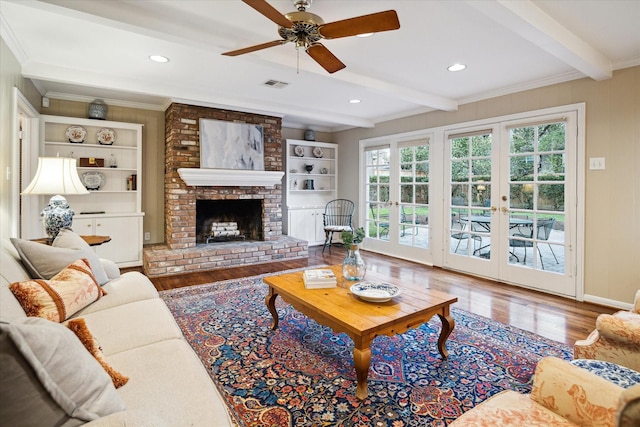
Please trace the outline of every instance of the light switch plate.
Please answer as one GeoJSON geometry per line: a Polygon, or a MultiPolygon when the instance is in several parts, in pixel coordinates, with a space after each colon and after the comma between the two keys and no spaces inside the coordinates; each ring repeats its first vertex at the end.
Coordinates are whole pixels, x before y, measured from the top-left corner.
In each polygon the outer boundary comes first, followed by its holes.
{"type": "Polygon", "coordinates": [[[589,161],[589,169],[592,170],[604,170],[605,168],[605,158],[590,158],[589,161]]]}

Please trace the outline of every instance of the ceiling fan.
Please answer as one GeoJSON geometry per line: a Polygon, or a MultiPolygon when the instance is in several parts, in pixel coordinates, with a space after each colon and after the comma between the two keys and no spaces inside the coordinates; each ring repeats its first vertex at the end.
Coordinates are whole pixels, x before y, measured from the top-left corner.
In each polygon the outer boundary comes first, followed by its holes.
{"type": "Polygon", "coordinates": [[[400,24],[396,12],[392,10],[370,14],[325,24],[319,16],[305,10],[310,7],[312,0],[294,0],[294,4],[297,10],[283,15],[264,0],[241,0],[245,3],[278,25],[278,32],[282,39],[223,53],[227,56],[236,56],[271,47],[293,42],[298,50],[304,49],[307,53],[313,59],[329,73],[333,73],[347,67],[318,40],[325,39],[333,39],[358,35],[400,29],[400,24]]]}

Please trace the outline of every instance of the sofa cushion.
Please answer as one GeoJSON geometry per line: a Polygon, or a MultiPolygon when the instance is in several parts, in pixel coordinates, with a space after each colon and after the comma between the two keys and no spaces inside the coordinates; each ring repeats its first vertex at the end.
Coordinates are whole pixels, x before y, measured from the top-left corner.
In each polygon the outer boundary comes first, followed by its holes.
{"type": "Polygon", "coordinates": [[[158,292],[148,278],[141,273],[132,271],[122,274],[119,278],[112,280],[105,285],[103,289],[107,294],[107,296],[86,307],[75,315],[76,317],[83,316],[87,314],[108,309],[132,302],[150,299],[159,299],[158,292]]]}
{"type": "Polygon", "coordinates": [[[30,317],[9,323],[0,323],[0,415],[3,425],[20,426],[20,425],[43,426],[75,425],[117,412],[125,409],[124,403],[117,393],[109,377],[95,359],[91,356],[72,332],[64,326],[41,318],[30,317]]]}
{"type": "Polygon", "coordinates": [[[31,241],[14,238],[10,238],[11,241],[18,253],[25,268],[33,279],[50,279],[61,271],[68,265],[77,260],[84,258],[88,260],[99,284],[104,285],[108,280],[107,276],[97,255],[87,246],[90,249],[84,249],[57,247],[31,241]]]}
{"type": "MultiPolygon", "coordinates": [[[[82,315],[88,327],[100,343],[103,354],[107,357],[113,354],[137,347],[149,345],[162,340],[183,338],[183,335],[166,305],[160,298],[137,301],[103,310],[90,313],[83,313],[82,315]]],[[[119,366],[114,366],[129,374],[131,373],[119,366]]],[[[108,299],[110,295],[104,298],[108,299]]]]}
{"type": "Polygon", "coordinates": [[[80,341],[89,352],[103,368],[110,377],[115,387],[119,388],[126,384],[129,378],[116,370],[107,363],[103,356],[99,343],[91,333],[88,328],[84,319],[80,318],[71,320],[66,324],[73,333],[77,336],[80,341]]]}
{"type": "Polygon", "coordinates": [[[17,282],[10,285],[11,290],[28,316],[44,317],[52,321],[60,322],[68,318],[81,309],[102,297],[106,293],[98,284],[86,259],[76,261],[49,280],[38,279],[22,282],[17,282]]]}
{"type": "Polygon", "coordinates": [[[164,420],[167,425],[176,426],[233,426],[224,403],[206,369],[187,342],[183,339],[171,339],[136,348],[106,357],[110,364],[117,366],[125,372],[133,373],[128,384],[117,391],[128,407],[151,413],[164,420]]]}

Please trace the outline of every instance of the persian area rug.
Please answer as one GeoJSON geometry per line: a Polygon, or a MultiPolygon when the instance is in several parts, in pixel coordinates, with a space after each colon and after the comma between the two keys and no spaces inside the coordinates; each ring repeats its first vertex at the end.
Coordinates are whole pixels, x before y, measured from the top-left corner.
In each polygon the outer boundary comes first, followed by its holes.
{"type": "Polygon", "coordinates": [[[276,306],[281,320],[276,331],[270,329],[272,317],[265,304],[267,288],[259,276],[160,292],[188,340],[207,368],[239,426],[444,426],[480,402],[505,389],[530,392],[532,376],[539,358],[549,355],[571,360],[572,348],[529,332],[454,308],[455,328],[447,342],[449,358],[444,361],[436,348],[441,323],[436,315],[428,324],[394,337],[381,336],[374,339],[368,381],[369,397],[361,402],[355,397],[356,379],[353,361],[353,343],[347,335],[335,333],[298,312],[278,298],[276,306]]]}

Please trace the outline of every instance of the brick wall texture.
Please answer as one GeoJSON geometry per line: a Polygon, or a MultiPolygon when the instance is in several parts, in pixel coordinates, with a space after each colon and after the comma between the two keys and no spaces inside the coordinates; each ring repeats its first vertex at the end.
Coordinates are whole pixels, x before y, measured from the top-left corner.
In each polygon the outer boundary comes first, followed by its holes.
{"type": "Polygon", "coordinates": [[[240,112],[174,103],[165,111],[165,244],[145,247],[144,266],[146,274],[153,276],[229,266],[265,262],[278,259],[308,257],[308,243],[282,235],[282,188],[280,184],[270,187],[189,187],[182,180],[177,172],[179,168],[200,168],[199,123],[200,118],[263,125],[264,169],[268,171],[283,171],[281,118],[240,112]],[[263,222],[264,242],[246,242],[217,244],[196,246],[196,200],[232,200],[236,199],[260,199],[263,204],[263,222]]]}

